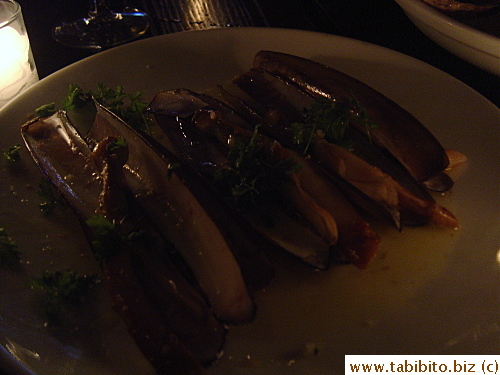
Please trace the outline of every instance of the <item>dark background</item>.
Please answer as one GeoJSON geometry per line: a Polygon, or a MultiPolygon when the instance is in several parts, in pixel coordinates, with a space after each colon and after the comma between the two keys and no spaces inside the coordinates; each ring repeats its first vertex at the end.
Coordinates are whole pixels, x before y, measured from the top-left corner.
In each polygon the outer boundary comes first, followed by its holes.
{"type": "MultiPolygon", "coordinates": [[[[497,105],[500,105],[500,78],[481,70],[453,55],[435,44],[417,29],[393,0],[222,0],[204,0],[207,11],[195,19],[182,15],[182,9],[189,0],[113,0],[109,2],[115,11],[127,6],[143,9],[152,15],[152,26],[146,37],[185,30],[232,26],[257,26],[295,28],[336,34],[362,40],[393,49],[428,63],[454,76],[478,91],[497,105]]],[[[40,78],[44,77],[51,73],[92,53],[88,51],[69,48],[58,45],[51,37],[51,29],[62,21],[69,21],[86,15],[88,4],[86,0],[73,1],[65,0],[18,0],[22,8],[40,78]]]]}

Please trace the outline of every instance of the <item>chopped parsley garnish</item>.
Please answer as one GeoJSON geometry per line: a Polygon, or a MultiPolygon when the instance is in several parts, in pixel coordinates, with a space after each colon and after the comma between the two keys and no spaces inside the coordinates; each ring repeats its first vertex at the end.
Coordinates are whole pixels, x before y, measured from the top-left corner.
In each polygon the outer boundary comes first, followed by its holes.
{"type": "Polygon", "coordinates": [[[61,321],[63,309],[65,305],[79,305],[82,301],[83,296],[87,294],[100,280],[98,276],[93,274],[80,276],[76,272],[68,270],[62,271],[45,271],[38,277],[34,277],[29,280],[29,284],[32,288],[41,292],[43,298],[45,309],[45,314],[48,321],[49,325],[58,325],[61,321]]]}
{"type": "Polygon", "coordinates": [[[57,111],[56,106],[54,102],[50,103],[48,103],[43,105],[39,107],[35,110],[36,114],[42,117],[48,117],[52,115],[57,111]]]}
{"type": "Polygon", "coordinates": [[[363,106],[356,99],[344,100],[332,100],[325,97],[319,97],[310,108],[305,109],[301,119],[291,125],[294,135],[294,142],[303,149],[304,154],[308,154],[311,144],[314,139],[323,138],[330,142],[346,148],[352,148],[352,141],[346,138],[346,132],[351,123],[356,122],[364,126],[368,130],[376,128],[376,124],[370,121],[363,106]]]}
{"type": "Polygon", "coordinates": [[[283,180],[289,174],[297,170],[300,166],[293,160],[285,160],[274,162],[269,159],[265,149],[257,143],[258,127],[255,131],[248,144],[241,139],[237,139],[228,154],[228,169],[221,169],[215,176],[213,182],[216,187],[226,196],[235,200],[237,205],[241,207],[245,210],[251,210],[256,209],[256,206],[264,207],[270,203],[276,203],[282,200],[282,195],[278,189],[283,180]]]}
{"type": "Polygon", "coordinates": [[[38,205],[40,209],[44,214],[48,215],[52,213],[56,207],[66,207],[66,202],[59,196],[55,193],[53,188],[49,180],[42,178],[39,183],[38,196],[42,198],[44,201],[38,205]]]}
{"type": "Polygon", "coordinates": [[[70,84],[68,90],[68,95],[63,101],[63,110],[69,110],[82,107],[90,101],[92,97],[92,92],[90,91],[86,93],[78,85],[74,84],[70,84]]]}
{"type": "Polygon", "coordinates": [[[7,161],[13,163],[19,161],[21,158],[19,151],[21,148],[21,146],[17,144],[8,148],[4,153],[4,156],[7,161]]]}
{"type": "MultiPolygon", "coordinates": [[[[95,90],[84,91],[81,87],[75,84],[69,84],[68,96],[62,101],[62,110],[69,110],[81,108],[94,99],[126,122],[135,129],[149,132],[149,123],[144,113],[148,103],[142,100],[143,92],[141,91],[134,94],[125,92],[123,86],[118,86],[115,90],[101,83],[99,83],[95,90]]],[[[42,106],[35,110],[38,115],[46,117],[54,114],[57,110],[55,103],[50,103],[42,106]]]]}
{"type": "Polygon", "coordinates": [[[123,237],[116,228],[114,223],[101,214],[97,214],[86,220],[86,225],[93,230],[94,237],[92,244],[97,259],[101,260],[105,260],[121,251],[126,240],[123,237]]]}
{"type": "Polygon", "coordinates": [[[125,235],[122,234],[113,222],[101,214],[96,214],[85,221],[86,225],[93,230],[93,238],[92,245],[96,257],[99,261],[103,261],[123,251],[124,247],[132,243],[142,246],[149,247],[154,242],[154,238],[150,231],[134,228],[125,235]]]}
{"type": "Polygon", "coordinates": [[[21,254],[17,247],[16,243],[11,239],[4,228],[0,228],[0,268],[13,268],[19,266],[21,254]]]}
{"type": "Polygon", "coordinates": [[[124,137],[118,137],[116,140],[108,145],[108,148],[111,153],[114,153],[120,149],[124,147],[127,147],[126,141],[125,141],[124,137]]]}

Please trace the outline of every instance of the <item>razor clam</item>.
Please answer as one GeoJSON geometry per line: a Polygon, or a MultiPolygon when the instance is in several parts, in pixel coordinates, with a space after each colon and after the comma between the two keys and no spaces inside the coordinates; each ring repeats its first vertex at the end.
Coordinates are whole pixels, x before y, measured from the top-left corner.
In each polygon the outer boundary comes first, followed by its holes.
{"type": "Polygon", "coordinates": [[[294,158],[301,167],[295,174],[297,179],[299,179],[301,188],[305,190],[320,206],[332,214],[335,219],[339,235],[338,240],[334,247],[337,257],[353,264],[362,269],[366,268],[370,262],[378,252],[380,247],[380,238],[371,227],[369,223],[365,221],[336,185],[332,183],[321,168],[309,158],[304,158],[297,153],[284,147],[280,147],[273,152],[280,153],[280,157],[288,159],[294,158]]]}
{"type": "MultiPolygon", "coordinates": [[[[380,246],[380,239],[370,226],[357,212],[344,196],[309,159],[302,158],[299,154],[281,146],[275,141],[268,139],[269,149],[273,151],[274,158],[289,159],[295,159],[301,167],[292,175],[298,188],[314,199],[314,204],[329,212],[335,220],[338,233],[338,240],[334,247],[338,257],[349,261],[361,268],[365,267],[376,254],[380,246]]],[[[199,136],[188,123],[183,124],[181,120],[177,121],[175,108],[170,111],[170,126],[168,116],[169,112],[167,102],[178,103],[179,98],[174,98],[175,95],[183,96],[188,95],[189,91],[184,89],[160,93],[151,104],[158,109],[151,108],[157,113],[162,112],[168,115],[160,120],[180,153],[192,161],[197,159],[201,153],[203,159],[196,162],[200,169],[205,169],[208,164],[211,168],[215,165],[224,168],[223,156],[216,156],[222,153],[210,146],[212,144],[202,139],[194,139],[199,136]],[[216,162],[205,163],[204,155],[210,155],[216,162]]],[[[262,124],[262,119],[256,114],[251,111],[239,97],[244,97],[246,101],[253,100],[249,97],[245,97],[243,92],[238,92],[238,97],[219,86],[204,91],[202,95],[190,92],[196,98],[203,98],[206,105],[200,107],[216,109],[218,113],[199,110],[195,116],[199,121],[203,113],[208,121],[213,121],[222,116],[224,120],[219,127],[211,127],[213,133],[220,137],[218,145],[224,145],[231,136],[231,130],[227,130],[224,136],[223,127],[233,128],[231,123],[236,115],[240,117],[234,123],[239,124],[245,119],[245,124],[241,130],[232,132],[247,133],[246,138],[250,137],[247,128],[262,124]],[[226,114],[229,119],[225,122],[226,114]]],[[[282,246],[289,246],[294,242],[290,241],[282,246]]],[[[187,97],[188,103],[194,100],[187,97]]],[[[260,139],[267,138],[261,134],[260,139]]]]}
{"type": "MultiPolygon", "coordinates": [[[[305,108],[309,108],[314,101],[312,97],[279,79],[274,79],[268,74],[255,70],[237,75],[233,81],[237,86],[261,105],[261,112],[256,114],[260,116],[263,127],[269,134],[273,134],[278,140],[289,146],[302,151],[303,147],[295,144],[293,131],[291,127],[292,123],[299,121],[305,108]]],[[[339,168],[329,168],[328,173],[336,185],[340,187],[346,196],[355,204],[376,217],[393,221],[397,228],[401,226],[396,194],[392,186],[386,186],[388,180],[382,177],[380,173],[371,173],[370,181],[363,175],[359,176],[357,180],[364,179],[362,184],[352,184],[357,179],[346,180],[345,169],[343,175],[339,174],[339,168]]],[[[314,159],[325,154],[319,153],[312,154],[314,159]]],[[[329,160],[325,163],[320,163],[323,167],[331,165],[329,160]]],[[[354,155],[349,155],[349,160],[358,160],[354,155]]],[[[366,166],[366,170],[374,171],[366,166]]]]}
{"type": "Polygon", "coordinates": [[[96,103],[97,109],[96,119],[87,137],[96,143],[109,136],[123,137],[129,149],[129,157],[124,167],[126,179],[136,199],[156,224],[159,229],[174,245],[192,270],[216,315],[225,322],[240,323],[251,320],[254,316],[255,306],[249,294],[239,266],[232,250],[232,245],[227,239],[223,232],[205,208],[204,203],[209,203],[207,194],[197,188],[180,161],[165,150],[161,154],[141,136],[116,116],[100,105],[96,103]]]}
{"type": "MultiPolygon", "coordinates": [[[[127,187],[123,185],[121,166],[124,160],[123,151],[118,161],[109,156],[109,138],[100,143],[93,153],[70,123],[64,111],[59,111],[50,118],[33,120],[22,127],[22,135],[36,162],[84,222],[99,212],[115,223],[115,227],[123,238],[138,231],[147,233],[148,247],[140,242],[123,242],[116,253],[108,257],[99,256],[100,262],[112,300],[113,306],[125,322],[140,349],[158,371],[171,371],[175,373],[203,373],[201,363],[207,363],[215,359],[224,341],[226,329],[216,319],[204,299],[185,279],[166,255],[171,246],[150,226],[143,223],[150,221],[134,205],[127,187]],[[154,284],[154,293],[144,281],[143,274],[148,274],[148,282],[154,284]]],[[[91,238],[92,230],[85,226],[84,228],[91,238]]]]}
{"type": "MultiPolygon", "coordinates": [[[[278,142],[270,139],[258,133],[254,135],[254,132],[237,126],[230,122],[231,119],[226,120],[224,115],[217,110],[200,110],[195,113],[193,117],[192,124],[203,133],[217,140],[221,146],[226,146],[227,153],[231,147],[240,140],[247,144],[252,141],[258,148],[264,152],[269,160],[274,163],[285,162],[290,159],[281,157],[279,151],[282,147],[278,142]]],[[[294,208],[309,224],[312,229],[329,245],[334,245],[337,241],[338,233],[336,223],[332,215],[317,204],[301,187],[296,173],[289,173],[280,179],[279,183],[274,184],[277,189],[279,184],[280,192],[294,208]]]]}
{"type": "Polygon", "coordinates": [[[313,153],[314,158],[330,172],[334,175],[337,175],[371,197],[375,201],[380,200],[380,205],[387,205],[387,212],[391,212],[394,215],[398,215],[401,209],[405,209],[415,215],[427,218],[432,222],[441,226],[454,228],[458,227],[458,222],[454,215],[445,208],[440,206],[434,202],[421,199],[403,187],[389,176],[378,169],[365,162],[340,146],[337,146],[324,140],[319,140],[314,142],[313,153]]]}
{"type": "MultiPolygon", "coordinates": [[[[269,51],[260,51],[255,57],[253,67],[263,69],[299,86],[315,97],[322,96],[334,99],[342,98],[347,99],[353,97],[364,106],[370,119],[377,124],[377,129],[370,129],[370,137],[378,144],[386,149],[407,168],[410,173],[417,181],[422,182],[429,180],[446,169],[449,162],[448,158],[443,148],[434,136],[412,115],[397,104],[374,89],[354,78],[332,68],[307,59],[282,53],[269,51]]],[[[360,131],[367,132],[364,128],[360,127],[360,131]]]]}
{"type": "MultiPolygon", "coordinates": [[[[434,200],[430,195],[407,171],[398,161],[384,154],[382,149],[372,144],[368,138],[357,129],[348,127],[345,134],[356,142],[353,153],[344,152],[341,158],[334,157],[337,161],[342,160],[343,168],[349,166],[359,171],[358,167],[363,166],[361,171],[370,173],[356,176],[351,171],[334,168],[328,169],[335,181],[352,201],[375,216],[390,218],[399,229],[401,223],[411,225],[421,225],[427,223],[431,218],[425,214],[430,213],[415,203],[420,202],[423,206],[434,205],[434,200]],[[407,198],[411,195],[415,196],[413,201],[405,200],[399,201],[394,184],[407,198]],[[356,156],[361,154],[368,163],[356,156]],[[407,207],[404,203],[411,203],[407,207]],[[346,175],[351,178],[346,180],[346,175]]],[[[268,73],[253,70],[246,73],[241,74],[234,79],[234,83],[256,101],[260,102],[262,113],[258,114],[267,123],[263,127],[277,136],[279,140],[292,147],[294,142],[294,136],[291,125],[295,122],[300,121],[304,108],[309,108],[314,100],[311,96],[301,91],[298,87],[268,73]]],[[[326,157],[322,164],[327,167],[332,165],[327,153],[312,151],[313,158],[320,162],[317,157],[326,157]]],[[[431,214],[432,218],[438,219],[437,215],[431,214]]],[[[332,145],[330,152],[337,150],[332,145]]],[[[313,141],[311,147],[318,144],[313,141]]],[[[450,217],[447,211],[446,218],[450,217]]],[[[319,144],[323,149],[325,145],[319,144]]],[[[303,150],[303,146],[298,149],[303,150]]]]}
{"type": "MultiPolygon", "coordinates": [[[[191,119],[183,119],[178,116],[175,107],[170,108],[169,103],[177,103],[183,98],[189,102],[195,101],[190,96],[197,98],[201,95],[184,89],[158,93],[150,105],[150,111],[155,114],[157,121],[167,135],[176,152],[208,180],[212,180],[216,172],[227,167],[227,148],[224,144],[227,139],[216,142],[209,140],[207,136],[194,127],[191,119]]],[[[259,232],[274,243],[303,260],[305,262],[319,268],[325,268],[328,262],[330,249],[328,244],[301,224],[276,208],[268,214],[274,218],[272,227],[263,224],[261,219],[247,212],[241,212],[245,219],[259,232]]],[[[193,111],[192,115],[196,115],[200,121],[204,115],[209,117],[204,119],[210,121],[211,112],[203,109],[197,111],[193,111]]],[[[215,103],[213,98],[203,97],[207,102],[201,108],[210,108],[208,102],[212,102],[212,108],[215,103]]]]}

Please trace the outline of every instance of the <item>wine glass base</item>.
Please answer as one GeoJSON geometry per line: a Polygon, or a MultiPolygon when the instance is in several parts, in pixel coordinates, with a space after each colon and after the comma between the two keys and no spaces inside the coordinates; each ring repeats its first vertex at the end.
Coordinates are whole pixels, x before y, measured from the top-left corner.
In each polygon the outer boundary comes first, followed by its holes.
{"type": "Polygon", "coordinates": [[[63,45],[71,47],[89,49],[99,50],[108,48],[134,40],[145,33],[149,27],[149,20],[147,14],[136,11],[119,13],[111,12],[103,16],[99,16],[83,18],[70,23],[65,23],[53,29],[53,36],[56,41],[63,45]]]}

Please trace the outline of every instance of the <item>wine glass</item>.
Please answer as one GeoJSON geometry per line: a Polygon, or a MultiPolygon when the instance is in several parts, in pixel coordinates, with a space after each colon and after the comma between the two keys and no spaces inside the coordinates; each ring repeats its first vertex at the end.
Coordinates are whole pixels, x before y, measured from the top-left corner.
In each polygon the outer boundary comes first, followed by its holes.
{"type": "Polygon", "coordinates": [[[73,22],[60,24],[53,29],[53,36],[57,42],[66,46],[80,48],[99,50],[108,48],[134,40],[146,32],[149,27],[149,19],[146,13],[133,9],[128,9],[122,12],[115,12],[110,9],[105,0],[91,0],[91,5],[87,17],[79,19],[73,22]]]}

